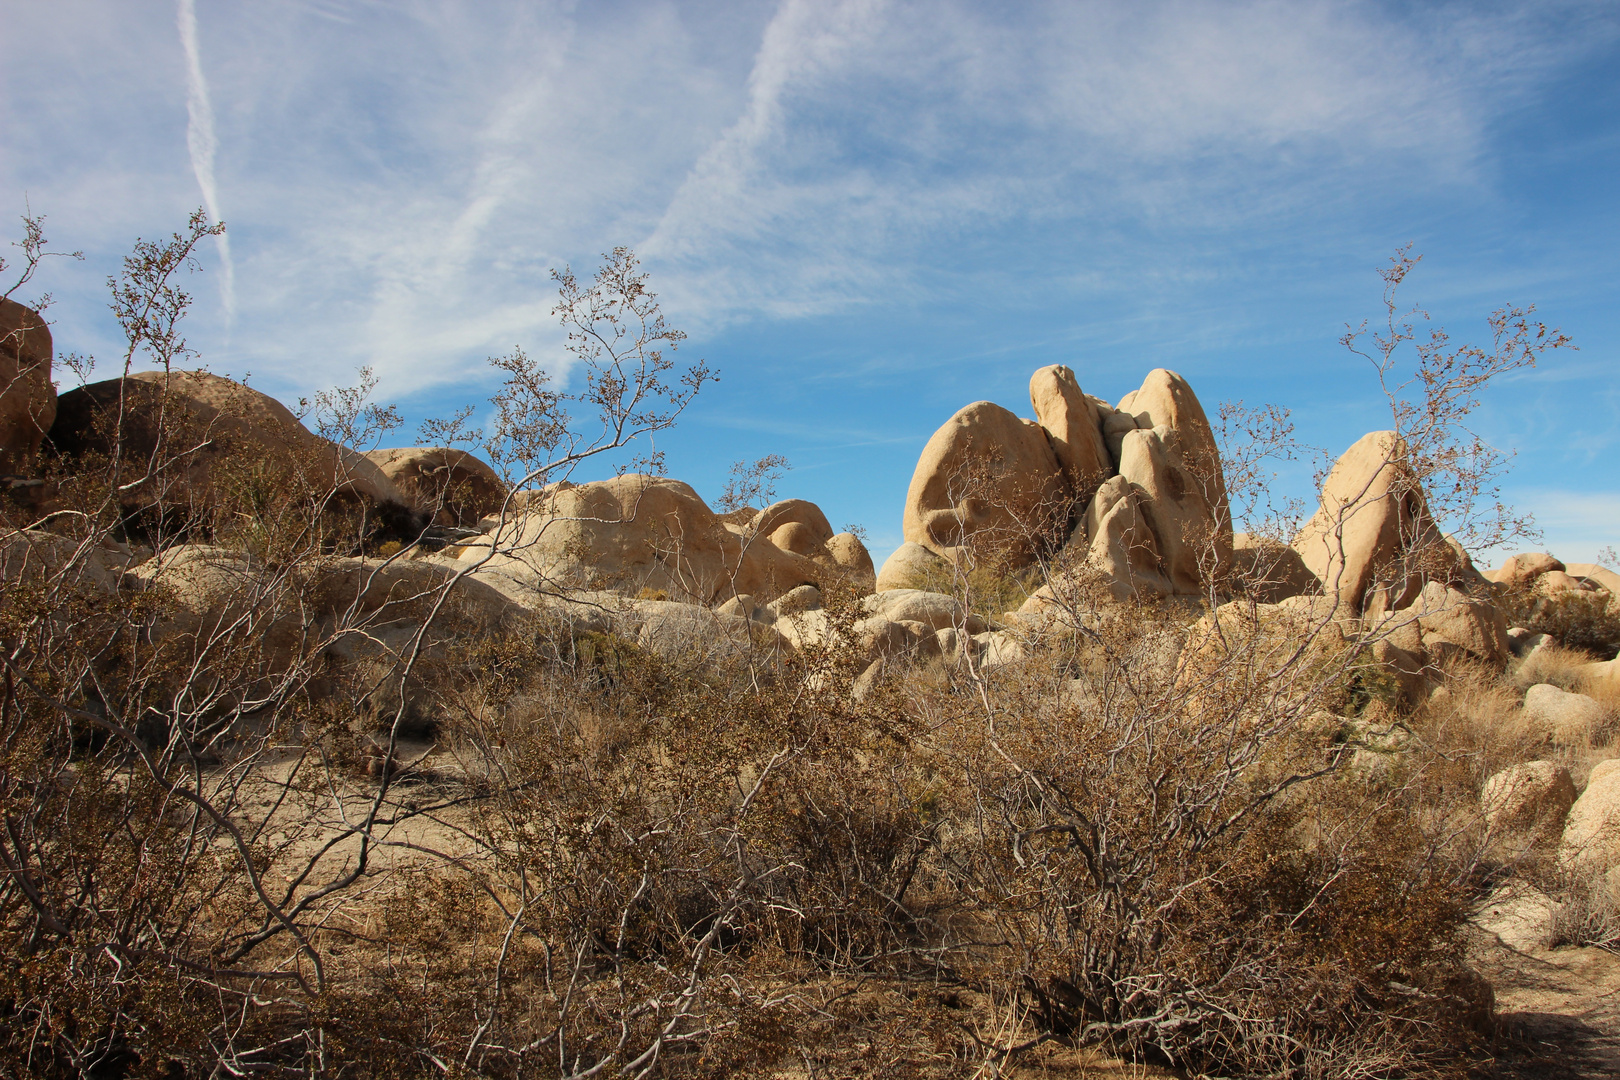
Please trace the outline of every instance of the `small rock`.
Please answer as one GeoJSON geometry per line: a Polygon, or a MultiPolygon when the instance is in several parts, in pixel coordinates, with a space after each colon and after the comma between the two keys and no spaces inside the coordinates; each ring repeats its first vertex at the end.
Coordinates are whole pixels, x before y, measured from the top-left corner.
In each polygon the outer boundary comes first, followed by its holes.
{"type": "Polygon", "coordinates": [[[1603,723],[1606,713],[1600,704],[1588,696],[1563,690],[1550,684],[1543,683],[1532,686],[1527,690],[1521,714],[1524,724],[1533,735],[1560,745],[1576,745],[1588,738],[1603,723]]]}
{"type": "Polygon", "coordinates": [[[1525,834],[1537,839],[1553,839],[1561,836],[1568,813],[1576,798],[1575,786],[1567,769],[1551,761],[1539,760],[1513,766],[1493,774],[1483,786],[1480,801],[1488,824],[1494,833],[1525,834]]]}
{"type": "Polygon", "coordinates": [[[1620,862],[1620,759],[1608,759],[1597,764],[1593,769],[1586,788],[1569,811],[1559,851],[1559,863],[1579,878],[1590,878],[1607,872],[1620,862]]]}

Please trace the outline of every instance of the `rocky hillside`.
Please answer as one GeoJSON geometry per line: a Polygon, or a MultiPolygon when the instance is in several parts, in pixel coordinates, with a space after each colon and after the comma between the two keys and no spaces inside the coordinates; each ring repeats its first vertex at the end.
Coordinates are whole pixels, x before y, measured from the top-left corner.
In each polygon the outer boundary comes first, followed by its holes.
{"type": "Polygon", "coordinates": [[[1369,432],[1341,455],[1294,535],[1236,534],[1220,445],[1188,380],[1159,368],[1114,406],[1084,392],[1070,367],[1041,367],[1029,382],[1033,421],[982,401],[953,414],[923,447],[900,515],[906,541],[878,570],[860,539],[799,498],[717,513],[685,482],[642,473],[512,488],[490,461],[455,446],[359,450],[322,437],[272,397],[204,371],[139,372],[56,394],[49,331],[33,311],[0,303],[0,461],[4,462],[0,632],[6,654],[3,926],[18,944],[0,990],[6,1063],[30,1061],[15,1016],[51,1031],[56,1076],[307,1064],[331,1050],[303,1033],[329,1030],[349,1061],[461,1061],[465,1075],[636,1073],[662,1059],[671,1076],[757,1069],[878,1075],[904,1059],[928,1076],[1074,1064],[1085,1048],[1222,1075],[1455,1075],[1517,1050],[1470,935],[1529,889],[1543,912],[1531,951],[1620,941],[1620,575],[1530,552],[1483,573],[1430,509],[1425,458],[1398,431],[1369,432]]]}

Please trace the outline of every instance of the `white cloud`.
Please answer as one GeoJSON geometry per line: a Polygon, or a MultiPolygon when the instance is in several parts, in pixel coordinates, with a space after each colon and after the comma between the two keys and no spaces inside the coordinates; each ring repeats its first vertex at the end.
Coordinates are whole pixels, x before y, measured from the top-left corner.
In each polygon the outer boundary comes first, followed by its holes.
{"type": "MultiPolygon", "coordinates": [[[[187,145],[191,164],[211,222],[223,221],[214,170],[217,141],[207,83],[202,70],[196,17],[195,0],[178,0],[177,23],[187,66],[187,145]]],[[[221,294],[227,329],[234,318],[235,303],[233,262],[231,257],[228,234],[222,233],[215,237],[222,270],[221,294]]]]}
{"type": "MultiPolygon", "coordinates": [[[[1070,244],[1077,254],[1047,271],[1076,289],[1121,290],[1189,274],[1188,231],[1216,247],[1247,231],[1265,234],[1385,189],[1478,183],[1482,135],[1500,107],[1556,55],[1542,7],[1444,9],[1400,17],[1378,4],[1248,2],[1062,3],[1017,7],[879,0],[786,0],[778,6],[475,4],[310,0],[297,5],[202,6],[209,76],[205,82],[190,0],[180,0],[181,48],[158,32],[147,8],[104,0],[43,5],[0,0],[16,60],[0,78],[0,186],[30,193],[69,246],[85,246],[109,273],[118,246],[179,224],[198,184],[212,212],[228,191],[232,242],[218,265],[237,323],[230,341],[200,313],[192,335],[215,366],[302,389],[342,380],[359,363],[374,363],[395,395],[469,377],[488,353],[555,347],[546,270],[628,242],[642,252],[682,325],[702,332],[740,318],[802,315],[876,300],[902,304],[930,294],[930,266],[970,278],[999,272],[964,263],[959,251],[994,227],[1070,244]],[[1162,257],[1124,259],[1118,232],[1162,257]]],[[[86,326],[97,301],[64,291],[64,317],[86,326]]]]}

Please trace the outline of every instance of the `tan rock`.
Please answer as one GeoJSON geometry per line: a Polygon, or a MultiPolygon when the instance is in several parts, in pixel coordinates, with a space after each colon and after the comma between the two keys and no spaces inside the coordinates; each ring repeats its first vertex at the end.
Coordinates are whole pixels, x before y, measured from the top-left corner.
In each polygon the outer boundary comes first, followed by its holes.
{"type": "Polygon", "coordinates": [[[484,516],[498,512],[506,495],[505,485],[489,465],[465,451],[439,447],[413,447],[375,450],[365,454],[409,501],[414,508],[430,517],[438,525],[474,528],[484,516]]]}
{"type": "Polygon", "coordinates": [[[1531,552],[1514,555],[1505,560],[1502,566],[1486,573],[1486,577],[1493,582],[1511,587],[1526,587],[1542,574],[1552,571],[1565,571],[1565,565],[1548,554],[1531,552]]]}
{"type": "Polygon", "coordinates": [[[677,602],[644,600],[633,602],[632,612],[625,621],[634,625],[637,642],[642,648],[668,659],[698,664],[724,656],[736,655],[754,649],[774,649],[781,641],[775,629],[749,619],[708,610],[700,605],[677,602]]]}
{"type": "Polygon", "coordinates": [[[1166,426],[1127,433],[1123,440],[1118,473],[1143,493],[1142,508],[1157,545],[1162,566],[1175,594],[1196,596],[1203,591],[1205,582],[1229,569],[1232,558],[1231,522],[1222,505],[1213,504],[1208,495],[1211,487],[1189,467],[1186,448],[1178,432],[1166,426]]]}
{"type": "Polygon", "coordinates": [[[894,622],[916,622],[934,631],[952,627],[963,628],[971,635],[985,632],[988,628],[980,617],[969,612],[954,596],[914,589],[897,589],[880,592],[862,599],[862,610],[870,615],[880,615],[894,622]]]}
{"type": "Polygon", "coordinates": [[[248,386],[205,372],[180,371],[146,372],[80,387],[61,396],[49,439],[58,452],[73,457],[112,455],[115,431],[122,430],[123,481],[139,480],[155,460],[158,467],[153,476],[130,491],[126,511],[162,510],[191,514],[205,520],[233,477],[267,477],[286,486],[288,493],[315,500],[335,497],[404,510],[409,501],[372,460],[311,433],[280,402],[248,386]]]}
{"type": "Polygon", "coordinates": [[[1176,432],[1185,458],[1184,465],[1196,479],[1206,501],[1225,523],[1228,533],[1231,528],[1227,494],[1220,465],[1219,449],[1205,412],[1185,377],[1166,369],[1155,369],[1148,374],[1140,388],[1120,403],[1120,410],[1134,413],[1139,430],[1165,426],[1176,432]]]}
{"type": "Polygon", "coordinates": [[[1082,500],[1088,500],[1103,481],[1114,473],[1113,462],[1103,437],[1095,402],[1082,392],[1072,370],[1062,365],[1050,365],[1039,369],[1030,378],[1030,395],[1037,421],[1046,432],[1057,460],[1067,479],[1070,491],[1082,500]]]}
{"type": "Polygon", "coordinates": [[[1040,549],[1059,542],[1067,527],[1071,503],[1063,474],[1042,427],[989,402],[975,402],[959,411],[931,437],[920,457],[909,488],[903,519],[903,537],[944,557],[956,559],[970,542],[977,554],[1015,567],[1028,564],[1040,549]]]}
{"type": "Polygon", "coordinates": [[[24,584],[47,591],[60,590],[71,593],[90,592],[110,593],[118,589],[121,573],[133,562],[128,556],[99,544],[76,540],[41,530],[8,530],[0,533],[0,581],[8,585],[24,584]]]}
{"type": "Polygon", "coordinates": [[[813,585],[805,585],[791,590],[766,606],[775,618],[822,609],[822,593],[813,585]]]}
{"type": "Polygon", "coordinates": [[[0,299],[0,474],[14,474],[25,468],[39,451],[42,441],[54,422],[57,406],[57,397],[52,380],[53,345],[49,327],[35,311],[8,299],[0,299]]]}
{"type": "Polygon", "coordinates": [[[909,542],[904,543],[891,554],[876,577],[875,591],[918,588],[928,583],[950,579],[951,567],[945,560],[920,544],[909,542]]]}
{"type": "Polygon", "coordinates": [[[1536,684],[1527,690],[1522,708],[1521,721],[1532,735],[1558,745],[1571,746],[1583,745],[1607,720],[1606,711],[1597,701],[1583,694],[1570,692],[1549,684],[1536,684]]]}
{"type": "Polygon", "coordinates": [[[1576,798],[1576,791],[1568,769],[1553,762],[1541,760],[1515,765],[1494,774],[1484,783],[1480,800],[1489,827],[1497,834],[1521,835],[1555,841],[1562,836],[1567,816],[1576,798]]]}
{"type": "Polygon", "coordinates": [[[932,636],[933,631],[924,624],[893,621],[882,615],[872,615],[856,622],[852,628],[859,648],[864,656],[875,659],[900,656],[914,651],[920,643],[923,633],[932,636]]]}
{"type": "Polygon", "coordinates": [[[749,525],[756,534],[768,537],[781,549],[808,556],[818,552],[835,534],[824,514],[816,504],[802,499],[780,500],[759,512],[749,525]]]}
{"type": "Polygon", "coordinates": [[[1016,663],[1028,658],[1029,650],[1024,641],[1009,631],[997,630],[975,635],[971,638],[980,669],[991,669],[1016,663]]]}
{"type": "Polygon", "coordinates": [[[1537,576],[1533,585],[1535,592],[1543,596],[1551,596],[1561,592],[1594,592],[1603,591],[1586,579],[1572,575],[1562,570],[1550,570],[1537,576]]]}
{"type": "Polygon", "coordinates": [[[1259,603],[1275,603],[1283,598],[1320,592],[1321,584],[1305,565],[1299,554],[1291,546],[1271,538],[1247,533],[1236,533],[1233,538],[1233,579],[1259,603]]]}
{"type": "Polygon", "coordinates": [[[835,564],[844,570],[855,585],[863,592],[875,591],[875,571],[872,558],[864,544],[853,532],[836,533],[825,542],[825,550],[835,564]]]}
{"type": "Polygon", "coordinates": [[[1139,428],[1134,414],[1109,407],[1098,407],[1099,421],[1109,459],[1117,465],[1121,451],[1123,438],[1128,433],[1139,428]]]}
{"type": "Polygon", "coordinates": [[[1392,432],[1384,431],[1365,435],[1340,457],[1324,484],[1319,509],[1292,543],[1306,566],[1323,584],[1324,591],[1355,610],[1389,611],[1409,606],[1427,580],[1449,580],[1456,572],[1456,553],[1432,522],[1424,497],[1406,460],[1406,447],[1392,432]]]}
{"type": "Polygon", "coordinates": [[[1605,590],[1613,597],[1620,596],[1620,575],[1600,564],[1590,563],[1571,563],[1564,566],[1567,572],[1583,579],[1605,590]]]}
{"type": "Polygon", "coordinates": [[[1085,521],[1087,535],[1091,537],[1087,561],[1103,574],[1114,597],[1119,600],[1156,598],[1171,595],[1176,588],[1163,570],[1157,541],[1149,523],[1143,493],[1123,476],[1117,476],[1104,483],[1088,508],[1085,521]]]}
{"type": "Polygon", "coordinates": [[[1407,611],[1417,617],[1425,650],[1435,659],[1448,650],[1459,650],[1493,665],[1503,665],[1511,654],[1505,617],[1492,598],[1471,596],[1454,587],[1432,581],[1423,586],[1418,598],[1407,611]]]}
{"type": "Polygon", "coordinates": [[[1559,862],[1576,877],[1590,879],[1606,873],[1620,862],[1620,759],[1607,759],[1593,767],[1586,787],[1569,811],[1559,850],[1559,862]]]}
{"type": "Polygon", "coordinates": [[[763,604],[803,584],[821,585],[829,566],[779,547],[739,526],[721,521],[689,485],[668,478],[629,474],[611,479],[583,484],[559,483],[514,502],[526,508],[506,526],[456,552],[457,561],[483,564],[479,572],[506,579],[503,590],[517,596],[583,589],[605,589],[627,596],[662,593],[673,601],[710,605],[743,593],[763,604]]]}
{"type": "Polygon", "coordinates": [[[1391,639],[1379,639],[1372,642],[1371,651],[1374,660],[1388,677],[1394,680],[1396,688],[1396,705],[1410,710],[1427,700],[1429,688],[1427,655],[1420,647],[1416,650],[1404,648],[1391,639]]]}

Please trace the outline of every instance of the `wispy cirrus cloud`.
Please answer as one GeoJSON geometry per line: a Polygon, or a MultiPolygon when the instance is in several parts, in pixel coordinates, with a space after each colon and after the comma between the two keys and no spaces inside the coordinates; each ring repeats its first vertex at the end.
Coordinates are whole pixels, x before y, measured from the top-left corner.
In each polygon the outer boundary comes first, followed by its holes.
{"type": "MultiPolygon", "coordinates": [[[[223,220],[215,175],[214,164],[218,141],[215,133],[213,109],[209,98],[208,85],[203,73],[198,38],[195,0],[178,0],[177,23],[187,71],[186,100],[188,119],[186,138],[190,161],[210,219],[215,223],[223,220]]],[[[226,232],[215,236],[221,267],[221,295],[227,329],[234,319],[235,307],[234,268],[230,250],[230,238],[226,232]]]]}
{"type": "MultiPolygon", "coordinates": [[[[880,302],[915,305],[975,289],[1015,306],[1035,287],[1088,295],[1164,293],[1223,272],[1223,253],[1302,231],[1354,227],[1355,208],[1388,193],[1485,185],[1485,145],[1492,120],[1572,46],[1545,6],[1441,7],[1411,13],[1372,3],[1177,0],[1003,5],[856,0],[723,5],[454,4],[435,0],[320,0],[271,8],[179,5],[180,48],[167,60],[140,11],[108,0],[65,0],[55,18],[13,0],[6,8],[36,48],[8,71],[0,178],[13,188],[49,189],[57,218],[127,229],[133,200],[151,211],[186,199],[155,149],[178,141],[212,214],[229,191],[231,234],[217,265],[236,335],[198,342],[219,364],[308,389],[372,362],[399,393],[476,378],[482,356],[522,343],[552,343],[546,270],[627,242],[643,253],[682,324],[706,334],[741,320],[796,318],[880,302]],[[124,173],[122,199],[82,149],[100,143],[124,173]],[[151,60],[132,65],[120,42],[142,40],[151,60]],[[83,83],[48,76],[62,62],[84,72],[83,83]]],[[[1558,9],[1567,23],[1597,9],[1576,3],[1558,9]]]]}

